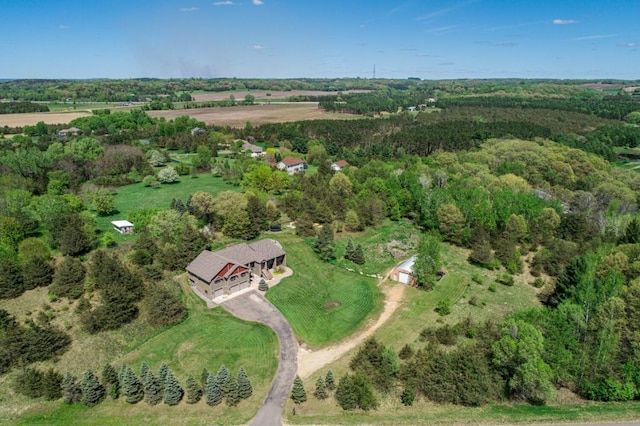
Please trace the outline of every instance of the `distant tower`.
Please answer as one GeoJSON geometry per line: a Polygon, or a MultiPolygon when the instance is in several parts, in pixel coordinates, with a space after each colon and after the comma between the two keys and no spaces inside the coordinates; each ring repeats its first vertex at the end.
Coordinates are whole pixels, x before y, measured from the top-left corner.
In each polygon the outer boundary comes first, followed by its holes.
{"type": "Polygon", "coordinates": [[[373,79],[376,79],[376,68],[374,63],[373,70],[373,79]]]}

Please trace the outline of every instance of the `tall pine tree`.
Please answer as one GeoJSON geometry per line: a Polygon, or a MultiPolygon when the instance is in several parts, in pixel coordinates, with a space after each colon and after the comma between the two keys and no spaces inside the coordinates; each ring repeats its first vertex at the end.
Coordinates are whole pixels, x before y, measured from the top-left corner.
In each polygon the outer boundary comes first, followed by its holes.
{"type": "Polygon", "coordinates": [[[334,375],[332,371],[333,370],[329,370],[326,375],[325,380],[326,387],[329,391],[333,391],[335,388],[335,382],[334,375]]]}
{"type": "Polygon", "coordinates": [[[82,398],[82,392],[79,384],[75,376],[67,372],[64,377],[61,384],[62,391],[62,395],[65,402],[71,404],[78,403],[82,398]]]}
{"type": "Polygon", "coordinates": [[[205,386],[205,393],[206,403],[211,406],[219,405],[222,401],[223,397],[221,388],[219,384],[218,378],[215,374],[210,373],[207,378],[205,386]]]}
{"type": "Polygon", "coordinates": [[[352,261],[353,260],[354,252],[355,249],[354,248],[353,243],[351,239],[349,239],[346,246],[345,250],[344,259],[352,261]]]}
{"type": "Polygon", "coordinates": [[[325,261],[329,261],[335,258],[335,245],[333,231],[331,224],[324,224],[319,232],[318,232],[316,240],[314,244],[314,251],[318,254],[321,259],[325,261]]]}
{"type": "Polygon", "coordinates": [[[145,374],[144,378],[142,379],[143,383],[144,397],[145,401],[150,405],[156,405],[162,401],[163,394],[162,393],[162,386],[158,377],[155,376],[151,370],[147,368],[144,374],[145,374]]]}
{"type": "Polygon", "coordinates": [[[116,399],[119,397],[120,391],[120,382],[118,376],[118,374],[114,368],[114,367],[107,363],[103,367],[101,375],[102,379],[102,383],[107,393],[111,398],[116,399]]]}
{"type": "Polygon", "coordinates": [[[164,403],[171,406],[176,405],[181,401],[184,395],[184,391],[176,378],[170,370],[167,370],[166,380],[164,384],[164,403]]]}
{"type": "Polygon", "coordinates": [[[202,388],[195,378],[191,375],[189,375],[186,382],[186,402],[189,404],[194,404],[200,401],[202,394],[202,388]]]}
{"type": "Polygon", "coordinates": [[[296,404],[301,404],[307,400],[307,395],[301,378],[296,374],[293,385],[292,391],[290,397],[296,404]]]}
{"type": "Polygon", "coordinates": [[[238,373],[237,379],[238,387],[238,396],[242,399],[246,399],[252,396],[253,391],[252,386],[245,369],[241,367],[238,373]]]}
{"type": "Polygon", "coordinates": [[[237,378],[230,374],[228,381],[228,389],[226,397],[226,404],[231,407],[235,406],[239,403],[241,399],[238,393],[238,384],[236,379],[237,378]]]}
{"type": "Polygon", "coordinates": [[[129,403],[134,404],[139,402],[143,399],[144,395],[144,391],[143,386],[141,382],[135,374],[131,368],[127,368],[122,382],[122,393],[125,399],[129,403]]]}
{"type": "Polygon", "coordinates": [[[96,377],[91,371],[87,370],[84,374],[80,384],[82,394],[82,398],[81,402],[88,406],[94,406],[101,402],[105,395],[105,389],[100,383],[96,377]]]}
{"type": "Polygon", "coordinates": [[[324,379],[321,377],[319,377],[316,382],[316,386],[314,394],[315,397],[320,400],[321,400],[328,398],[326,385],[324,379]]]}
{"type": "Polygon", "coordinates": [[[362,244],[358,244],[355,249],[351,260],[355,263],[359,265],[361,265],[365,263],[365,259],[363,249],[361,245],[362,244]]]}

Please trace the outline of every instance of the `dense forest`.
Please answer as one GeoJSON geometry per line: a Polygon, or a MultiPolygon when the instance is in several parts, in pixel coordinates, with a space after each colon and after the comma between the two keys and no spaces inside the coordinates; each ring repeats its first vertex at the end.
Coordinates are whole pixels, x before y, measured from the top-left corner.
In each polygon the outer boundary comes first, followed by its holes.
{"type": "MultiPolygon", "coordinates": [[[[552,397],[555,388],[566,387],[587,399],[608,401],[640,399],[640,216],[638,212],[640,173],[613,165],[617,148],[635,148],[640,143],[640,130],[632,124],[640,105],[632,96],[610,98],[567,82],[506,81],[388,82],[377,93],[330,97],[320,106],[364,114],[381,111],[395,112],[390,117],[298,122],[232,129],[209,126],[185,116],[169,121],[150,117],[143,111],[101,112],[69,122],[83,134],[60,139],[56,126],[27,126],[23,133],[3,142],[0,153],[0,299],[16,298],[29,289],[46,286],[52,298],[78,299],[77,317],[84,331],[93,334],[123,326],[145,312],[145,319],[159,327],[181,320],[186,312],[170,278],[217,238],[254,239],[284,218],[295,222],[298,235],[315,237],[314,223],[355,232],[380,225],[384,220],[406,221],[448,243],[469,249],[469,262],[501,273],[501,282],[508,287],[525,268],[535,277],[543,307],[509,313],[501,323],[467,323],[425,328],[417,351],[407,347],[396,353],[374,340],[368,341],[350,364],[353,374],[341,379],[336,391],[345,396],[368,387],[382,394],[398,385],[404,388],[403,403],[417,393],[433,401],[475,406],[504,398],[541,404],[552,397]],[[116,187],[141,182],[149,186],[169,184],[184,176],[206,174],[220,177],[237,191],[195,192],[160,209],[138,209],[129,214],[139,236],[130,244],[118,248],[109,233],[97,234],[96,218],[113,214],[116,187]],[[315,171],[291,176],[268,165],[288,155],[301,156],[315,171]],[[237,139],[261,142],[267,151],[266,160],[245,156],[237,139]],[[410,113],[403,110],[425,98],[437,97],[436,108],[410,113]],[[522,90],[538,92],[538,99],[501,95],[522,90]],[[331,169],[331,162],[346,159],[352,167],[336,172],[331,169]],[[171,162],[172,154],[191,154],[190,163],[171,162]],[[498,92],[497,96],[460,96],[498,92]]],[[[363,80],[237,81],[233,80],[25,81],[0,83],[0,96],[29,100],[74,99],[121,100],[123,96],[187,91],[261,88],[378,89],[382,82],[363,80]]],[[[57,356],[69,346],[71,337],[42,317],[24,325],[0,310],[0,372],[57,356]]],[[[369,393],[362,403],[348,398],[345,409],[375,407],[369,393]]],[[[427,292],[432,276],[420,282],[427,292]]]]}

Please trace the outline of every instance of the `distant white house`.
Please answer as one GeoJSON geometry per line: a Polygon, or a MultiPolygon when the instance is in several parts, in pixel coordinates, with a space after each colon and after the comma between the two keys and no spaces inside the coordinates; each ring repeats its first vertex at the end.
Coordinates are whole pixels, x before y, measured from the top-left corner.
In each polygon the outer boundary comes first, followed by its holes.
{"type": "Polygon", "coordinates": [[[345,160],[340,160],[333,163],[332,162],[331,169],[334,171],[339,171],[346,167],[348,167],[350,164],[345,160]]]}
{"type": "Polygon", "coordinates": [[[275,165],[278,169],[286,171],[290,175],[292,175],[304,171],[305,165],[304,160],[296,157],[287,156],[275,165]]]}
{"type": "Polygon", "coordinates": [[[122,234],[132,234],[134,231],[134,225],[130,222],[126,220],[116,220],[111,222],[111,223],[116,231],[122,234]]]}
{"type": "Polygon", "coordinates": [[[191,130],[191,135],[193,136],[198,134],[202,134],[206,133],[206,130],[204,128],[198,127],[196,127],[191,130]]]}
{"type": "Polygon", "coordinates": [[[418,257],[414,255],[408,259],[403,262],[391,271],[391,279],[408,285],[413,284],[414,280],[413,271],[413,266],[417,258],[418,257]]]}

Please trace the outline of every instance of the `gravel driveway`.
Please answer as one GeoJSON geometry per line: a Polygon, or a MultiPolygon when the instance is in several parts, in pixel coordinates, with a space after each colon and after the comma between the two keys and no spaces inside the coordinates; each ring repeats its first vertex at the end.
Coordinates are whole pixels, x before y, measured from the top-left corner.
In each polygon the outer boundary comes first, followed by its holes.
{"type": "Polygon", "coordinates": [[[280,348],[278,369],[268,394],[257,414],[249,424],[259,426],[282,426],[282,411],[291,389],[297,370],[297,360],[298,344],[290,324],[275,306],[270,303],[263,295],[253,290],[243,295],[224,302],[220,305],[239,319],[263,323],[273,329],[278,336],[280,348]]]}

